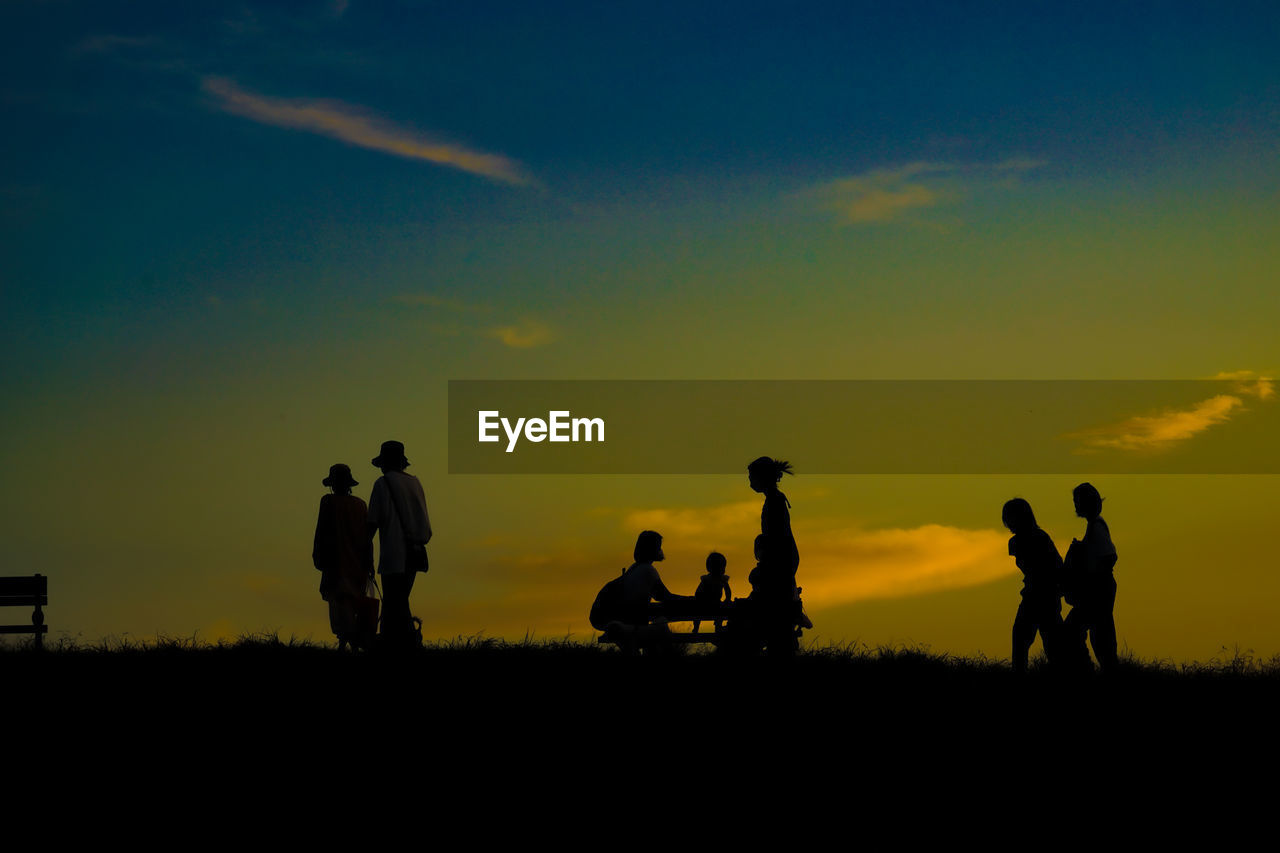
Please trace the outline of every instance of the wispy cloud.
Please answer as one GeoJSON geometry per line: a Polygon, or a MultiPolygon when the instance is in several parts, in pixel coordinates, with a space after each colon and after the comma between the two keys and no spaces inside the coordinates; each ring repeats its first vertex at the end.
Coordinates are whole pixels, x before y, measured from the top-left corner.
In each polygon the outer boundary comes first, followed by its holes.
{"type": "MultiPolygon", "coordinates": [[[[808,609],[815,610],[869,600],[910,596],[989,583],[1017,572],[1007,554],[1007,533],[995,530],[973,530],[934,524],[911,528],[877,529],[850,527],[845,520],[792,518],[801,553],[800,581],[808,609]]],[[[623,516],[626,530],[655,529],[687,550],[726,550],[724,542],[751,542],[759,529],[759,501],[746,501],[704,508],[637,510],[623,516]]],[[[745,587],[747,570],[740,568],[734,571],[737,581],[745,587]]]]}
{"type": "Polygon", "coordinates": [[[468,303],[452,297],[443,297],[428,293],[406,293],[393,296],[390,301],[396,304],[428,308],[438,308],[453,312],[466,313],[486,313],[492,310],[491,305],[468,303]]]}
{"type": "Polygon", "coordinates": [[[161,44],[160,39],[150,36],[126,36],[114,34],[98,34],[83,38],[72,46],[69,51],[72,55],[95,54],[113,54],[119,52],[150,48],[161,44]]]}
{"type": "Polygon", "coordinates": [[[309,132],[343,141],[349,144],[405,158],[425,161],[457,169],[512,185],[532,185],[533,181],[520,164],[504,156],[473,150],[460,145],[433,140],[368,114],[359,107],[332,100],[287,99],[264,96],[242,89],[226,77],[205,77],[201,83],[204,91],[216,98],[219,109],[269,125],[309,132]]]}
{"type": "Polygon", "coordinates": [[[526,318],[515,324],[495,327],[486,330],[485,334],[500,341],[506,346],[520,349],[533,348],[547,344],[554,340],[554,332],[548,325],[536,319],[526,318]]]}
{"type": "Polygon", "coordinates": [[[1114,450],[1144,452],[1158,452],[1170,449],[1247,410],[1245,397],[1267,400],[1274,395],[1274,379],[1250,371],[1218,373],[1213,379],[1232,381],[1232,393],[1215,395],[1186,408],[1171,408],[1149,415],[1135,416],[1117,423],[1066,434],[1068,438],[1081,440],[1080,452],[1095,452],[1099,450],[1114,450]]]}
{"type": "Polygon", "coordinates": [[[977,184],[1006,184],[1010,179],[1044,165],[1042,161],[1026,158],[1013,158],[993,164],[967,164],[916,162],[892,169],[878,169],[825,183],[813,189],[823,208],[836,213],[842,225],[860,225],[899,221],[910,211],[923,210],[955,203],[977,184]]]}
{"type": "Polygon", "coordinates": [[[1213,379],[1231,381],[1235,383],[1234,391],[1238,394],[1264,400],[1271,398],[1274,394],[1274,379],[1248,370],[1221,372],[1213,377],[1213,379]]]}
{"type": "Polygon", "coordinates": [[[861,224],[890,221],[899,218],[905,211],[936,206],[945,198],[945,193],[922,182],[919,177],[945,171],[945,166],[927,163],[913,163],[898,169],[874,171],[830,182],[819,189],[829,207],[837,212],[845,224],[861,224]]]}
{"type": "Polygon", "coordinates": [[[438,327],[435,332],[459,335],[477,335],[484,338],[500,341],[505,346],[517,349],[528,349],[551,343],[556,337],[555,331],[546,323],[534,317],[525,317],[514,323],[492,326],[483,325],[478,315],[493,314],[494,306],[482,303],[471,303],[452,297],[424,293],[403,293],[390,297],[389,302],[398,305],[421,309],[436,315],[444,314],[456,317],[458,321],[447,327],[438,327]],[[470,314],[474,319],[461,319],[470,314]]]}

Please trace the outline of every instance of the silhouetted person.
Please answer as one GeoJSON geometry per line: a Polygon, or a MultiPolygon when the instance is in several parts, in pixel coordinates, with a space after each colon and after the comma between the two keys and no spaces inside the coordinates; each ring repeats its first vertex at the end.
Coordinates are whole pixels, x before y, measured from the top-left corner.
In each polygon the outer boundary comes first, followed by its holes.
{"type": "Polygon", "coordinates": [[[761,533],[755,539],[753,543],[753,553],[756,560],[756,564],[748,574],[748,582],[754,590],[756,586],[757,578],[761,577],[760,572],[768,570],[764,568],[764,556],[768,551],[768,538],[765,534],[761,533]]]}
{"type": "Polygon", "coordinates": [[[1038,526],[1029,503],[1020,497],[1005,502],[1002,512],[1002,522],[1013,535],[1009,541],[1009,552],[1024,575],[1022,599],[1016,614],[1012,634],[1012,664],[1015,672],[1026,672],[1029,652],[1038,631],[1041,637],[1045,654],[1051,665],[1061,663],[1063,626],[1059,585],[1063,561],[1050,536],[1038,526]]]}
{"type": "MultiPolygon", "coordinates": [[[[723,593],[723,601],[728,602],[732,600],[732,594],[729,585],[729,578],[726,572],[727,560],[720,552],[712,552],[706,559],[707,573],[702,576],[694,595],[700,613],[707,612],[718,609],[723,593]]],[[[700,620],[694,620],[693,633],[699,633],[700,620]]],[[[717,631],[721,628],[723,620],[718,618],[713,621],[717,631]]]]}
{"type": "Polygon", "coordinates": [[[350,493],[357,484],[347,464],[334,464],[322,483],[333,491],[321,498],[313,546],[313,563],[322,573],[320,587],[321,598],[328,602],[330,627],[338,640],[339,648],[368,646],[377,624],[362,624],[358,602],[364,599],[367,582],[373,573],[372,541],[366,533],[367,507],[363,500],[350,493]]]}
{"type": "Polygon", "coordinates": [[[664,584],[654,564],[666,559],[662,549],[662,536],[655,531],[647,530],[639,534],[633,551],[634,563],[624,571],[620,620],[610,623],[605,634],[618,639],[621,646],[632,653],[642,646],[661,645],[670,640],[670,631],[665,616],[651,622],[649,608],[650,601],[667,602],[688,598],[671,593],[664,584]]]}
{"type": "Polygon", "coordinates": [[[1118,663],[1117,639],[1113,611],[1117,588],[1113,573],[1117,553],[1107,524],[1100,515],[1103,500],[1096,488],[1087,482],[1079,485],[1072,491],[1076,516],[1086,519],[1086,529],[1083,540],[1074,540],[1068,552],[1067,574],[1072,608],[1064,623],[1065,638],[1072,644],[1074,655],[1087,666],[1088,653],[1085,647],[1086,633],[1100,668],[1105,672],[1113,671],[1118,663]]]}
{"type": "Polygon", "coordinates": [[[384,473],[374,484],[370,500],[368,519],[368,535],[371,540],[375,531],[379,531],[380,551],[378,570],[383,576],[383,600],[382,635],[391,646],[407,645],[413,634],[409,600],[416,573],[428,571],[425,547],[432,535],[423,488],[418,479],[404,470],[409,464],[400,441],[384,441],[379,456],[371,462],[384,473]]]}
{"type": "Polygon", "coordinates": [[[760,530],[766,538],[759,563],[748,578],[753,588],[750,595],[752,618],[760,633],[760,637],[771,654],[790,654],[798,648],[795,627],[799,619],[800,606],[796,584],[796,574],[799,562],[798,549],[792,532],[789,511],[790,503],[778,487],[783,474],[793,474],[789,463],[763,456],[748,465],[749,485],[753,490],[764,495],[760,530]]]}

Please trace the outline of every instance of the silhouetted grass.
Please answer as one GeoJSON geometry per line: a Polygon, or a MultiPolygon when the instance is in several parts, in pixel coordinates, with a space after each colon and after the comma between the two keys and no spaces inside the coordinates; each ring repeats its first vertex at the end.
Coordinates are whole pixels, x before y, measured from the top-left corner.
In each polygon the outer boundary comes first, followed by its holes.
{"type": "Polygon", "coordinates": [[[1238,648],[1208,662],[1179,663],[1122,658],[1120,670],[1111,676],[1064,677],[1034,659],[1029,674],[1014,675],[1007,661],[983,657],[964,657],[912,646],[867,646],[856,642],[808,647],[793,659],[730,658],[703,646],[662,656],[625,657],[615,647],[566,638],[511,641],[475,635],[429,644],[417,651],[401,654],[340,652],[332,645],[265,632],[230,640],[204,641],[196,637],[164,637],[150,641],[116,637],[89,644],[65,638],[47,643],[43,652],[35,652],[28,643],[0,646],[0,667],[10,684],[27,679],[48,682],[69,673],[83,679],[163,676],[171,686],[201,679],[226,679],[225,689],[254,685],[270,690],[281,678],[322,684],[337,676],[357,684],[387,677],[389,673],[426,674],[446,687],[491,690],[502,684],[537,685],[573,690],[573,684],[589,680],[595,690],[699,690],[709,683],[724,689],[749,691],[779,680],[813,695],[855,694],[869,686],[919,692],[962,687],[1002,695],[1008,691],[1063,690],[1070,692],[1103,690],[1125,695],[1144,690],[1204,691],[1246,688],[1268,691],[1280,688],[1280,657],[1262,659],[1238,648]]]}
{"type": "MultiPolygon", "coordinates": [[[[201,661],[267,662],[285,659],[299,665],[318,663],[328,666],[349,662],[370,666],[393,663],[397,666],[416,666],[455,660],[469,663],[519,665],[536,662],[546,665],[660,666],[667,669],[751,666],[782,666],[828,672],[861,670],[925,677],[1013,679],[1024,683],[1052,677],[1041,658],[1033,658],[1031,672],[1023,678],[1014,677],[1006,660],[981,656],[969,657],[934,651],[926,646],[871,646],[855,642],[815,645],[803,649],[793,660],[777,661],[762,657],[742,660],[724,657],[709,646],[679,649],[667,656],[628,658],[612,646],[571,638],[526,638],[516,641],[473,635],[428,643],[420,650],[399,655],[370,652],[338,651],[332,643],[262,632],[233,639],[201,640],[197,635],[146,640],[113,637],[90,643],[67,637],[46,641],[43,651],[35,650],[30,640],[0,644],[0,661],[12,677],[19,670],[38,671],[72,661],[150,661],[195,664],[201,661]]],[[[1132,656],[1123,657],[1117,679],[1251,681],[1280,680],[1280,655],[1265,660],[1249,650],[1224,648],[1218,657],[1205,662],[1144,661],[1132,656]]]]}

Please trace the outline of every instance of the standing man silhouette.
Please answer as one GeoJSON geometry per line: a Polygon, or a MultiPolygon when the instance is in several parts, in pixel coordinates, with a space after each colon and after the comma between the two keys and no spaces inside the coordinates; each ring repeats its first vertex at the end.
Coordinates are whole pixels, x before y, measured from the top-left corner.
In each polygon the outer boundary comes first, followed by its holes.
{"type": "Polygon", "coordinates": [[[368,531],[371,539],[375,531],[379,531],[380,551],[378,570],[382,575],[384,600],[381,632],[385,642],[392,646],[407,646],[413,634],[409,598],[417,572],[426,572],[428,567],[425,547],[432,535],[423,488],[418,479],[403,470],[409,465],[402,442],[384,441],[379,454],[371,462],[384,473],[373,485],[368,511],[368,531]]]}

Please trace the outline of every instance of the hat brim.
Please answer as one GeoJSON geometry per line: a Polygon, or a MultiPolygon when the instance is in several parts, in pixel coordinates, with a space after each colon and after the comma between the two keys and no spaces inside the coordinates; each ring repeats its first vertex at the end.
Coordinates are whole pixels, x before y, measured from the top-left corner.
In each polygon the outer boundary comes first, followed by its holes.
{"type": "Polygon", "coordinates": [[[404,456],[393,458],[385,459],[380,455],[371,460],[371,464],[375,467],[379,468],[390,467],[408,467],[410,463],[404,456]]]}
{"type": "MultiPolygon", "coordinates": [[[[331,487],[335,485],[334,477],[330,476],[323,479],[321,484],[327,487],[331,487]]],[[[347,478],[339,484],[342,485],[356,486],[360,483],[352,478],[347,478]]]]}

